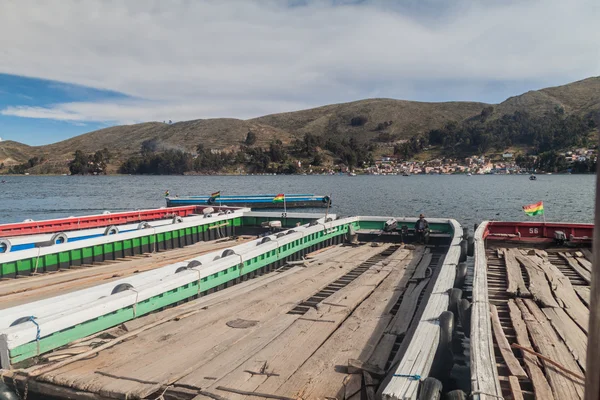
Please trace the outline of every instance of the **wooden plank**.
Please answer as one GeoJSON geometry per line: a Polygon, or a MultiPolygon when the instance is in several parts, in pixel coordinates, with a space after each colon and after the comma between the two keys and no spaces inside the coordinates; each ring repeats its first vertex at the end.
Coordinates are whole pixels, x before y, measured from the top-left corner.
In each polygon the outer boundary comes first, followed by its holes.
{"type": "Polygon", "coordinates": [[[574,290],[570,281],[555,265],[537,258],[533,258],[544,271],[550,285],[559,304],[573,320],[587,335],[589,315],[589,310],[581,301],[574,290]]]}
{"type": "Polygon", "coordinates": [[[591,272],[583,267],[578,263],[576,259],[572,257],[569,253],[559,252],[559,256],[564,259],[575,272],[583,279],[589,284],[591,281],[591,272]]]}
{"type": "Polygon", "coordinates": [[[371,376],[368,372],[364,371],[363,374],[364,384],[366,396],[366,400],[376,400],[376,391],[375,393],[376,384],[372,377],[371,376]]]}
{"type": "Polygon", "coordinates": [[[417,307],[418,298],[429,282],[429,278],[425,278],[418,283],[410,283],[406,291],[396,314],[386,330],[386,332],[397,336],[401,336],[405,335],[415,314],[417,307]]]}
{"type": "Polygon", "coordinates": [[[352,375],[347,375],[344,384],[344,394],[343,399],[348,400],[361,400],[362,380],[362,374],[350,374],[352,375]]]}
{"type": "Polygon", "coordinates": [[[369,364],[374,365],[382,369],[385,369],[387,362],[395,344],[397,339],[396,335],[386,333],[382,337],[375,350],[371,356],[368,361],[369,364]]]}
{"type": "MultiPolygon", "coordinates": [[[[311,309],[304,316],[305,318],[296,320],[290,327],[260,351],[256,353],[234,370],[216,381],[211,385],[208,391],[224,395],[214,388],[221,386],[234,387],[248,391],[259,391],[265,393],[276,393],[278,388],[323,344],[357,306],[365,300],[391,271],[391,268],[376,264],[347,286],[330,296],[327,302],[335,305],[324,305],[318,309],[311,309]],[[258,364],[262,364],[267,361],[269,372],[275,372],[279,375],[269,377],[258,375],[248,376],[247,370],[255,370],[258,364]],[[318,322],[320,320],[334,321],[330,323],[318,322]]],[[[230,396],[231,400],[242,398],[237,396],[230,396]]]]}
{"type": "Polygon", "coordinates": [[[487,261],[485,245],[483,236],[487,228],[488,222],[483,222],[477,229],[474,236],[475,244],[473,285],[471,313],[471,325],[470,344],[471,386],[474,400],[497,400],[503,395],[498,376],[496,365],[491,323],[489,316],[489,305],[487,271],[487,261]]]}
{"type": "MultiPolygon", "coordinates": [[[[521,352],[527,372],[532,383],[537,399],[554,400],[553,394],[546,378],[540,367],[541,365],[536,357],[526,352],[521,352]]],[[[516,333],[517,343],[522,346],[528,348],[533,348],[532,344],[531,344],[525,323],[522,318],[521,312],[515,303],[511,298],[508,302],[510,316],[513,327],[516,333]]]]}
{"type": "Polygon", "coordinates": [[[529,297],[531,294],[527,288],[522,275],[520,266],[516,258],[516,249],[503,249],[504,258],[506,267],[508,285],[507,292],[513,296],[529,297]]]}
{"type": "Polygon", "coordinates": [[[577,260],[581,266],[591,273],[592,269],[592,265],[590,261],[589,261],[583,257],[576,257],[577,260]]]}
{"type": "Polygon", "coordinates": [[[549,307],[559,307],[553,295],[544,271],[537,263],[533,261],[531,256],[516,255],[516,258],[525,268],[529,277],[529,290],[535,300],[544,306],[549,307]]]}
{"type": "Polygon", "coordinates": [[[583,254],[586,259],[590,262],[593,263],[594,259],[593,258],[593,254],[591,250],[584,248],[580,248],[582,249],[579,249],[583,254]]]}
{"type": "MultiPolygon", "coordinates": [[[[532,339],[534,345],[539,353],[576,373],[583,375],[577,363],[566,346],[558,336],[544,314],[532,300],[526,299],[517,299],[516,303],[522,315],[532,339]]],[[[565,375],[562,371],[558,370],[542,359],[548,381],[553,393],[555,399],[579,399],[583,398],[583,383],[576,381],[573,377],[565,375]]]]}
{"type": "Polygon", "coordinates": [[[424,253],[417,266],[411,280],[419,281],[419,280],[427,278],[431,273],[428,269],[432,258],[432,254],[430,252],[429,248],[427,248],[424,253]]]}
{"type": "Polygon", "coordinates": [[[504,333],[502,328],[496,307],[491,303],[490,308],[492,322],[493,332],[496,339],[496,343],[509,370],[512,375],[518,378],[525,379],[527,375],[516,358],[504,333]]]}
{"type": "Polygon", "coordinates": [[[564,310],[557,308],[543,308],[542,310],[565,343],[577,361],[580,367],[585,371],[586,366],[587,336],[573,321],[564,310]]]}
{"type": "Polygon", "coordinates": [[[579,297],[582,301],[588,308],[589,310],[590,302],[590,287],[584,286],[573,286],[573,288],[579,297]]]}
{"type": "Polygon", "coordinates": [[[509,376],[509,384],[513,398],[513,400],[524,400],[518,378],[514,376],[509,376]]]}

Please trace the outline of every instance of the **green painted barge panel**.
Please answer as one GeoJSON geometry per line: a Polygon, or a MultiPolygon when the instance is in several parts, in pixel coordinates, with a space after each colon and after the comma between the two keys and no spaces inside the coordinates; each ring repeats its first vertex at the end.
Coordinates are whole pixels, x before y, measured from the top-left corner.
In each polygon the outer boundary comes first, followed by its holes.
{"type": "MultiPolygon", "coordinates": [[[[143,247],[151,251],[156,251],[156,245],[174,239],[190,235],[194,237],[193,242],[197,241],[197,234],[207,231],[209,226],[214,226],[224,223],[220,221],[191,227],[183,228],[168,232],[162,233],[152,234],[131,239],[126,239],[110,243],[63,251],[58,251],[55,253],[32,258],[4,263],[0,263],[0,278],[5,277],[13,277],[16,275],[29,275],[34,271],[37,263],[37,271],[42,272],[46,270],[55,270],[61,265],[67,264],[69,266],[76,262],[77,264],[86,263],[92,263],[98,260],[111,259],[122,257],[122,251],[132,249],[141,254],[143,247]]],[[[242,226],[242,217],[237,217],[230,221],[226,221],[234,226],[242,226]]],[[[179,247],[178,243],[175,247],[179,247]]]]}

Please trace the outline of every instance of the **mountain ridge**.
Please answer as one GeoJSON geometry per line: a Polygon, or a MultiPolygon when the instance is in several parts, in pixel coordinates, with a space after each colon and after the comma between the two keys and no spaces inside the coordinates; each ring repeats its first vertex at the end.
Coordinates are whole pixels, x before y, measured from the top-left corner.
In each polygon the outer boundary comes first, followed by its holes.
{"type": "Polygon", "coordinates": [[[600,77],[591,77],[567,84],[529,91],[520,95],[510,97],[498,104],[460,101],[440,102],[422,102],[381,98],[359,100],[345,103],[333,104],[302,110],[267,115],[246,120],[231,118],[200,119],[167,124],[159,122],[145,122],[137,124],[114,126],[86,133],[55,143],[39,146],[31,146],[11,140],[0,142],[0,164],[7,166],[23,162],[32,157],[40,157],[54,165],[65,165],[77,149],[89,154],[106,147],[114,156],[114,163],[118,163],[138,152],[144,140],[157,140],[161,149],[178,149],[194,153],[198,144],[203,144],[205,148],[217,150],[231,150],[243,145],[246,135],[250,131],[255,132],[257,140],[254,146],[266,146],[275,139],[288,144],[308,133],[333,138],[356,138],[366,141],[375,141],[383,133],[393,141],[400,142],[441,127],[451,121],[459,122],[478,116],[484,108],[493,107],[492,118],[520,111],[540,116],[559,107],[567,114],[587,115],[600,112],[600,77]]]}

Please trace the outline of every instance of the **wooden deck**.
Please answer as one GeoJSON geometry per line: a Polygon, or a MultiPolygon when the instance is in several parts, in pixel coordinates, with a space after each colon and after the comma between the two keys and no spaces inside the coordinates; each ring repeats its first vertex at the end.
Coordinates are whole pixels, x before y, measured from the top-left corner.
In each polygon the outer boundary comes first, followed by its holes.
{"type": "Polygon", "coordinates": [[[38,364],[25,369],[6,372],[4,377],[23,390],[26,384],[30,392],[76,399],[153,399],[162,395],[164,399],[314,399],[318,398],[361,399],[361,394],[374,395],[377,383],[394,357],[431,279],[418,268],[421,260],[432,261],[422,246],[412,250],[388,244],[373,246],[365,244],[357,247],[334,246],[309,256],[305,262],[294,262],[281,269],[179,306],[155,313],[77,342],[45,356],[38,364]]]}
{"type": "MultiPolygon", "coordinates": [[[[493,399],[500,395],[507,399],[583,399],[589,311],[589,297],[591,269],[591,253],[587,249],[565,248],[548,248],[544,250],[528,248],[526,244],[511,248],[503,247],[502,243],[494,243],[491,247],[485,248],[487,284],[490,312],[477,314],[482,319],[491,314],[494,356],[490,361],[495,363],[497,370],[498,392],[494,393],[493,376],[476,376],[485,361],[482,357],[471,361],[476,364],[472,370],[474,380],[482,390],[476,395],[480,399],[493,399]],[[486,393],[484,388],[486,381],[490,388],[486,393]]],[[[481,341],[476,346],[485,347],[486,338],[470,338],[481,341]]],[[[480,321],[473,326],[483,326],[480,321]]]]}
{"type": "Polygon", "coordinates": [[[206,242],[199,242],[183,248],[174,249],[162,252],[144,254],[87,266],[72,267],[68,269],[15,279],[7,279],[0,282],[0,310],[35,301],[41,300],[119,279],[142,272],[154,269],[177,262],[182,261],[210,252],[227,248],[255,238],[255,236],[235,239],[223,239],[206,242]]]}

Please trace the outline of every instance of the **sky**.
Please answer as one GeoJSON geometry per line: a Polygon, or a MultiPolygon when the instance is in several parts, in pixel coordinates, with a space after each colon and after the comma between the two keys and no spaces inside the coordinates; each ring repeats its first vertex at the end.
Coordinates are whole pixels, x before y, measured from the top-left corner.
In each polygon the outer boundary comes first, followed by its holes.
{"type": "Polygon", "coordinates": [[[108,126],[149,121],[177,121],[217,117],[248,118],[328,104],[378,97],[423,101],[476,101],[497,103],[524,92],[600,75],[600,0],[485,0],[279,0],[105,0],[1,0],[0,5],[0,137],[33,145],[47,144],[108,126]]]}

